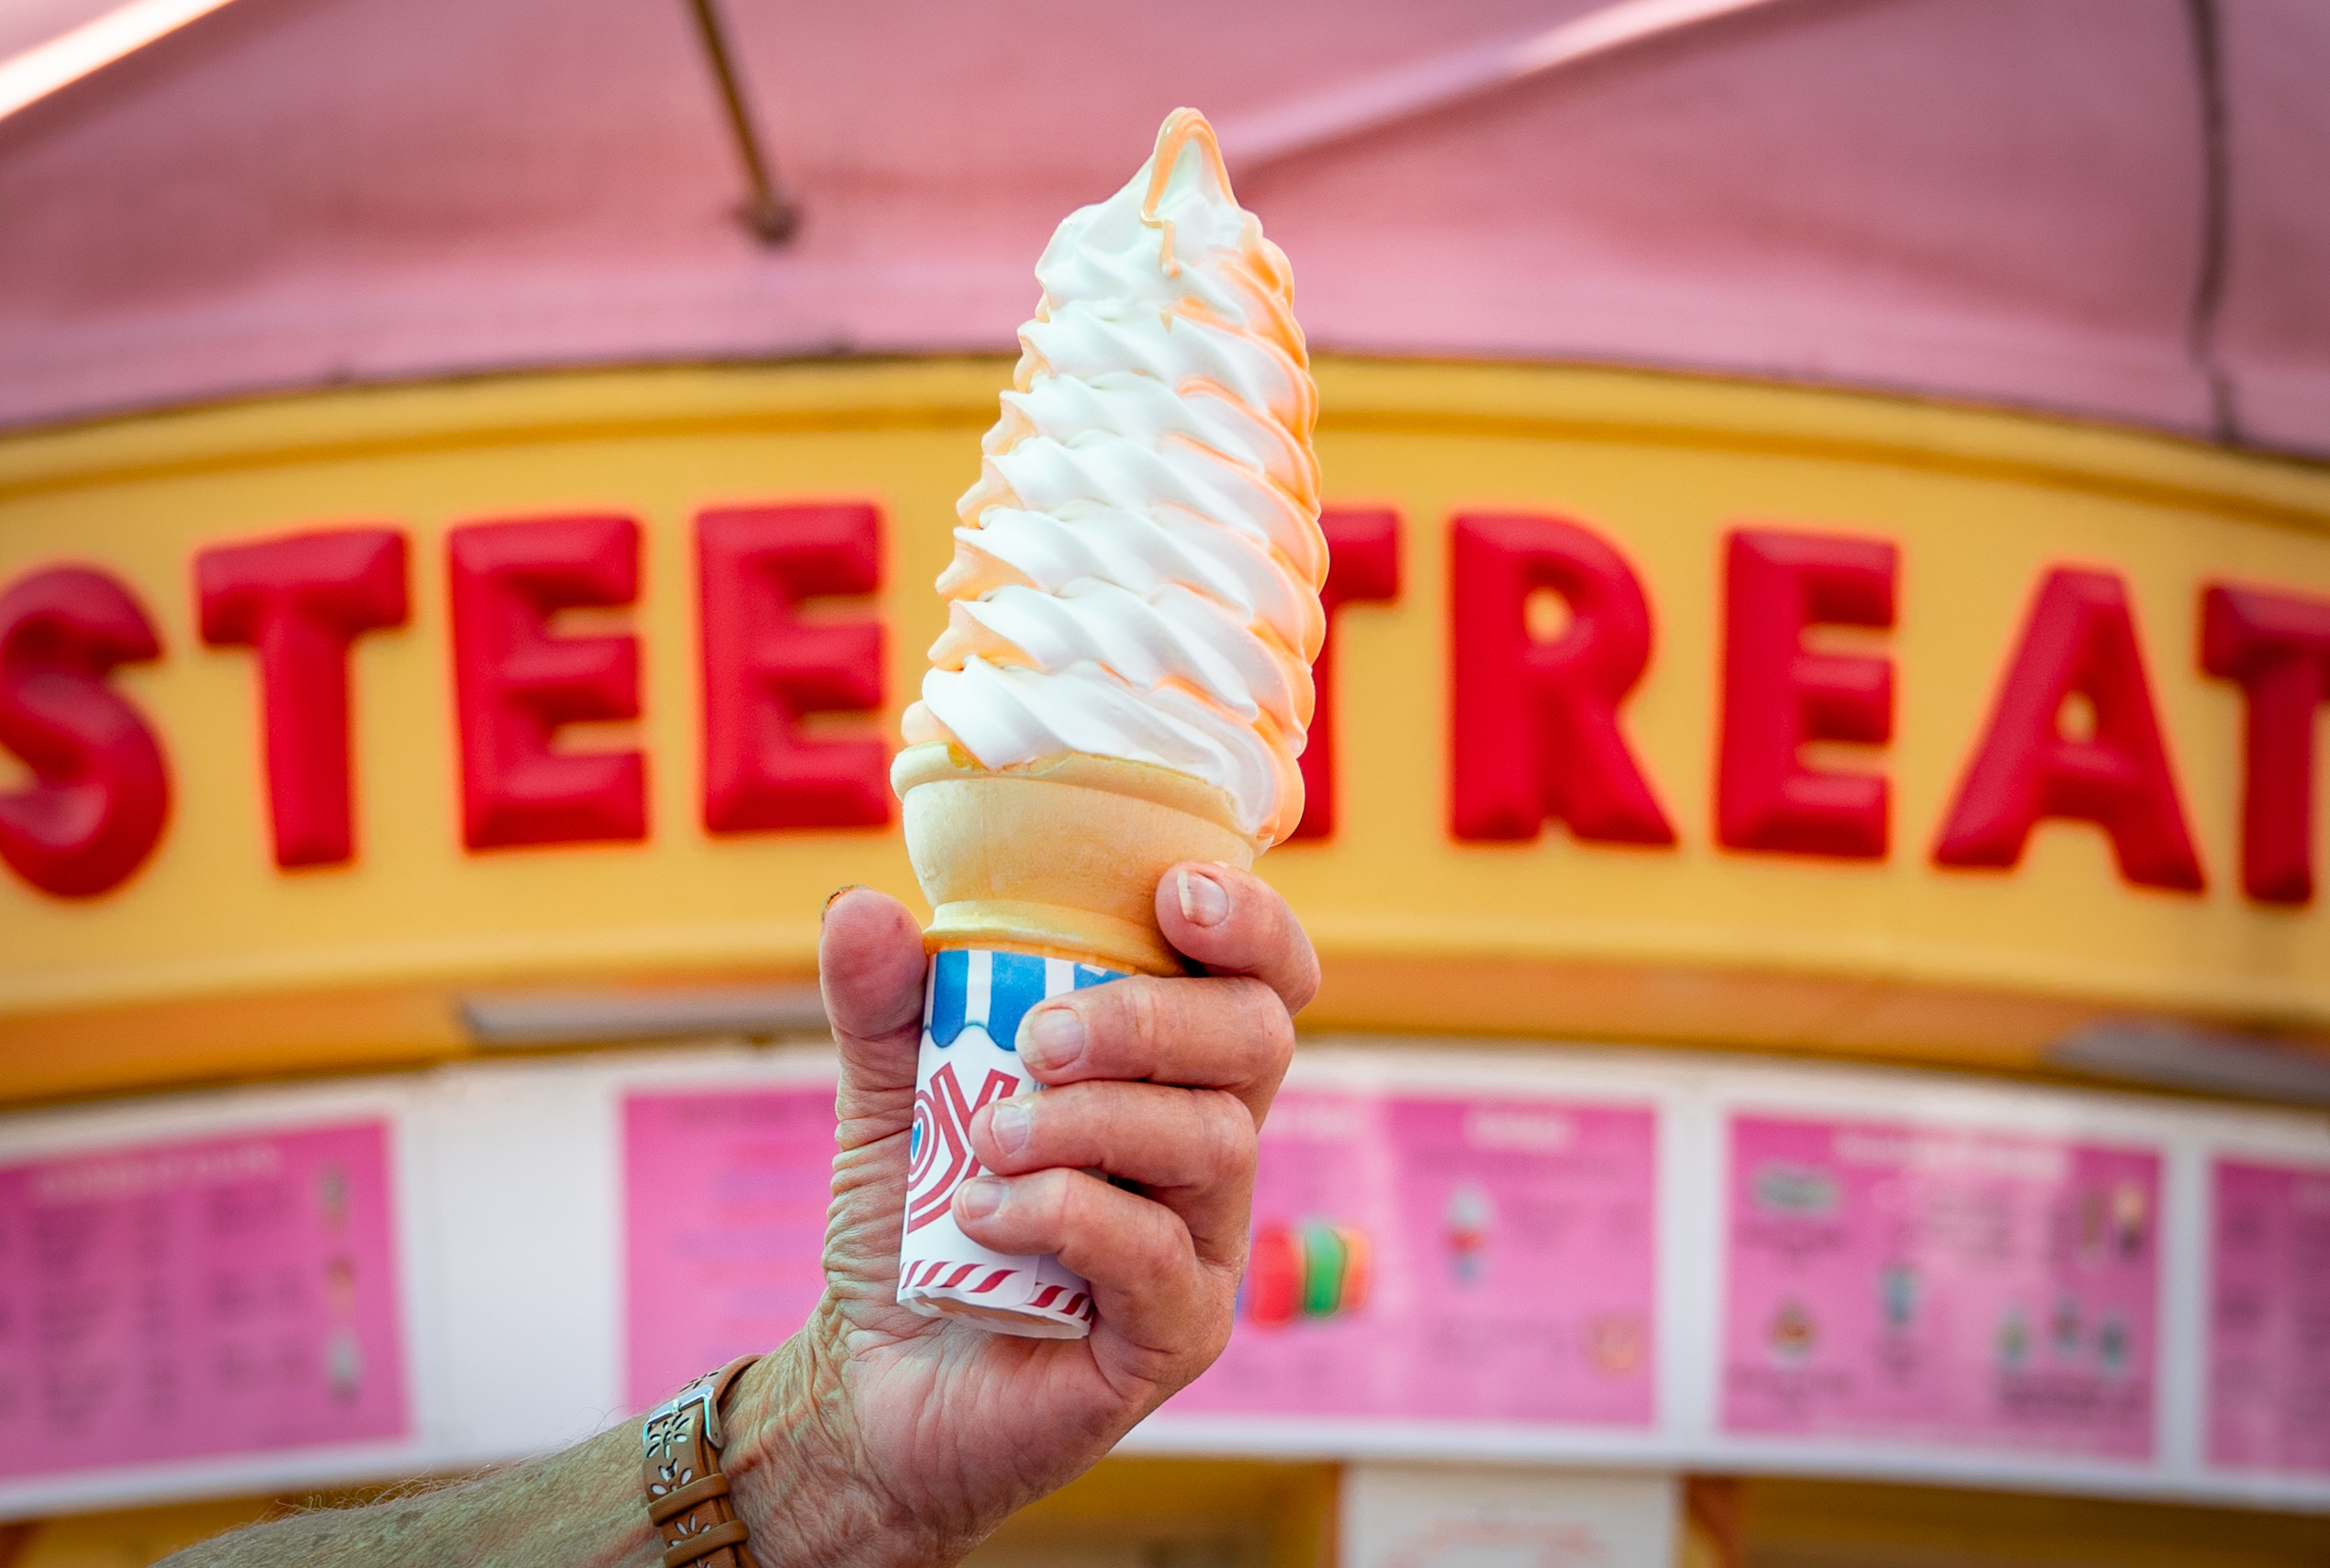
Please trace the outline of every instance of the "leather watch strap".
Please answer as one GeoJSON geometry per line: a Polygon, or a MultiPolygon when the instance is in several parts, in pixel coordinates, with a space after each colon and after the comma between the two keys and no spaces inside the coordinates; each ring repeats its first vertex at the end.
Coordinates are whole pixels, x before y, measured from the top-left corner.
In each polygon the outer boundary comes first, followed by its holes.
{"type": "Polygon", "coordinates": [[[726,1441],[720,1417],[720,1404],[734,1383],[758,1358],[747,1355],[698,1379],[646,1417],[642,1429],[644,1478],[650,1518],[661,1532],[665,1568],[758,1568],[746,1546],[747,1529],[735,1512],[720,1457],[726,1441]]]}

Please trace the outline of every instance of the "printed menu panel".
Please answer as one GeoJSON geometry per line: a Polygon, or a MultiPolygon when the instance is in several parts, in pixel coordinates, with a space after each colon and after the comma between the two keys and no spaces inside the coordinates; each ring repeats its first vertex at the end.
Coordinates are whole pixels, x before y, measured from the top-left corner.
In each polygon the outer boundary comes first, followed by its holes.
{"type": "Polygon", "coordinates": [[[2143,1460],[2153,1453],[2160,1159],[2156,1151],[1922,1126],[1737,1115],[1732,1121],[1722,1426],[1731,1433],[1887,1438],[1948,1446],[2143,1460]]]}
{"type": "Polygon", "coordinates": [[[823,1292],[822,1253],[836,1125],[832,1084],[813,1088],[630,1094],[623,1103],[627,1309],[626,1395],[633,1409],[650,1409],[692,1378],[744,1354],[771,1349],[802,1327],[823,1292]]]}
{"type": "Polygon", "coordinates": [[[0,1476],[14,1477],[405,1436],[408,1417],[385,1123],[369,1122],[112,1148],[0,1168],[0,1476]]]}
{"type": "Polygon", "coordinates": [[[1438,1098],[1290,1090],[1279,1095],[1261,1136],[1251,1257],[1231,1342],[1217,1364],[1166,1406],[1171,1414],[1341,1416],[1646,1426],[1653,1419],[1656,1116],[1649,1106],[1588,1104],[1539,1097],[1438,1098]]]}
{"type": "Polygon", "coordinates": [[[2225,1159],[2214,1164],[2207,1435],[2209,1461],[2222,1466],[2330,1474],[2330,1166],[2295,1166],[2225,1159]]]}

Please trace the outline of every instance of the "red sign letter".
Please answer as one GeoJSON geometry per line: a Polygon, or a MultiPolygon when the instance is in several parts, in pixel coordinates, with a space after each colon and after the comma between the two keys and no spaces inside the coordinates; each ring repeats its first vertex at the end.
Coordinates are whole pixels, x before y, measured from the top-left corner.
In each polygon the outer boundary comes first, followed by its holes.
{"type": "Polygon", "coordinates": [[[1987,734],[1970,764],[1933,853],[1937,865],[2007,868],[2019,863],[2031,828],[2043,817],[2095,822],[2111,836],[2123,877],[2136,884],[2197,892],[2204,885],[2156,721],[2123,582],[2112,573],[2056,567],[2044,577],[1998,698],[1987,734]],[[2092,736],[2066,736],[2061,726],[2066,700],[2082,696],[2092,711],[2092,736]]]}
{"type": "Polygon", "coordinates": [[[167,820],[170,789],[166,765],[155,737],[136,707],[105,683],[115,666],[158,657],[160,642],[141,606],[118,580],[92,568],[66,566],[33,573],[0,593],[0,741],[34,773],[32,786],[0,796],[0,856],[35,888],[62,898],[105,893],[129,877],[150,855],[167,820]]]}
{"type": "Polygon", "coordinates": [[[350,644],[364,632],[402,625],[408,616],[406,544],[402,532],[382,529],[349,529],[297,534],[203,551],[195,565],[202,636],[209,645],[252,645],[258,652],[263,700],[264,747],[275,861],[282,868],[342,863],[353,857],[347,655],[350,644]]]}
{"type": "Polygon", "coordinates": [[[1619,731],[1618,708],[1649,663],[1652,637],[1648,604],[1633,571],[1612,546],[1580,526],[1548,517],[1482,515],[1456,517],[1451,531],[1451,829],[1460,840],[1528,840],[1536,837],[1545,818],[1559,818],[1580,839],[1668,846],[1675,836],[1619,731]],[[1542,588],[1566,600],[1571,623],[1554,641],[1534,640],[1527,626],[1527,600],[1542,588]]]}
{"type": "Polygon", "coordinates": [[[447,542],[464,794],[465,843],[472,849],[560,842],[644,839],[646,835],[644,760],[639,752],[560,753],[552,749],[555,731],[565,723],[635,718],[639,712],[637,639],[631,636],[553,637],[547,621],[560,608],[631,604],[637,591],[639,528],[629,517],[591,516],[468,525],[451,531],[447,542]]]}
{"type": "Polygon", "coordinates": [[[1815,771],[1800,761],[1800,748],[1810,740],[1881,745],[1891,739],[1893,670],[1888,659],[1809,652],[1803,646],[1803,630],[1813,623],[1888,627],[1894,623],[1898,550],[1888,541],[1742,529],[1728,538],[1724,711],[1718,790],[1718,838],[1725,847],[1835,857],[1883,859],[1888,850],[1888,781],[1882,775],[1815,771]]]}
{"type": "Polygon", "coordinates": [[[1325,838],[1335,829],[1334,674],[1335,629],[1338,613],[1346,603],[1394,601],[1399,594],[1398,513],[1388,509],[1328,510],[1322,512],[1318,521],[1328,544],[1329,570],[1320,596],[1325,618],[1325,638],[1312,666],[1316,702],[1300,764],[1305,794],[1305,812],[1289,839],[1325,838]]]}
{"type": "Polygon", "coordinates": [[[870,504],[846,503],[708,511],[697,520],[705,723],[703,822],[710,832],[884,825],[891,815],[885,746],[879,739],[806,741],[796,731],[804,712],[878,710],[883,698],[882,631],[878,620],[805,623],[795,615],[798,600],[814,596],[871,593],[879,586],[879,515],[870,504]]]}
{"type": "Polygon", "coordinates": [[[2246,697],[2246,762],[2242,845],[2244,890],[2258,902],[2305,905],[2313,896],[2312,852],[2315,711],[2330,695],[2330,600],[2212,583],[2204,591],[2201,663],[2208,674],[2240,683],[2246,697]]]}

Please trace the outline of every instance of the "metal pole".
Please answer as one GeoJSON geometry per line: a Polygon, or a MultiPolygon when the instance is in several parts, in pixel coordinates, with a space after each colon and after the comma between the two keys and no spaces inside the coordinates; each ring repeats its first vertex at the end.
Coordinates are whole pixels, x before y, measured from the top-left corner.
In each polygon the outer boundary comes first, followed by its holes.
{"type": "Polygon", "coordinates": [[[716,0],[690,0],[723,100],[729,123],[749,185],[748,199],[737,214],[751,232],[765,244],[775,247],[788,242],[798,228],[799,212],[762,150],[716,0]]]}

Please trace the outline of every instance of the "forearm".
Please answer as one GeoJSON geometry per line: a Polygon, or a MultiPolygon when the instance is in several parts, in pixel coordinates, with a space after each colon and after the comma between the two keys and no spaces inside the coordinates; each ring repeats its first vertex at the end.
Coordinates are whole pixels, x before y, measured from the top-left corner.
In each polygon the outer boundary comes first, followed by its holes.
{"type": "MultiPolygon", "coordinates": [[[[636,1419],[553,1456],[478,1479],[361,1507],[303,1513],[218,1538],[166,1559],[168,1568],[375,1568],[393,1563],[428,1563],[432,1568],[654,1568],[661,1562],[661,1535],[650,1522],[642,1479],[640,1427],[636,1419]]],[[[983,1530],[958,1540],[917,1525],[868,1483],[841,1406],[837,1367],[802,1335],[762,1360],[740,1383],[724,1406],[732,1442],[723,1458],[756,1560],[765,1568],[902,1568],[954,1561],[983,1530]]]]}
{"type": "Polygon", "coordinates": [[[356,1508],[309,1512],[256,1526],[188,1549],[165,1560],[170,1568],[377,1568],[389,1563],[427,1563],[446,1568],[491,1563],[497,1568],[645,1568],[660,1562],[660,1544],[649,1521],[641,1491],[637,1422],[632,1422],[550,1457],[464,1484],[356,1508]]]}

